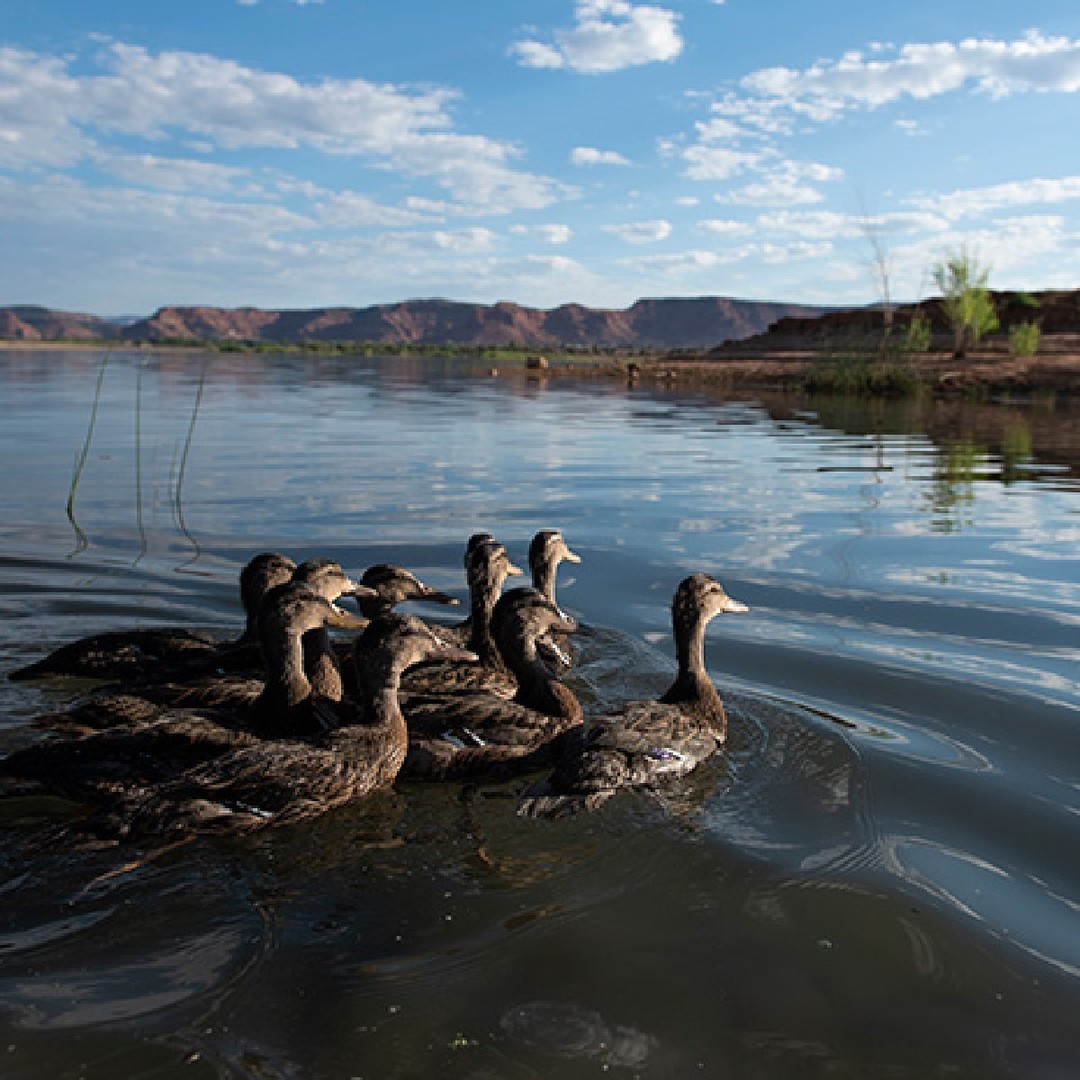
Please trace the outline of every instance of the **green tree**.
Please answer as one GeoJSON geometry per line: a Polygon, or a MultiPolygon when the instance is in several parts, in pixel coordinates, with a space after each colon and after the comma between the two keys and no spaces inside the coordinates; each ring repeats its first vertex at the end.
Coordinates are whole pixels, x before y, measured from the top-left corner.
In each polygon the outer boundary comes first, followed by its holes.
{"type": "Polygon", "coordinates": [[[981,267],[976,259],[964,246],[933,268],[933,279],[941,294],[944,312],[954,332],[954,351],[957,356],[963,356],[969,345],[977,344],[985,334],[998,328],[998,320],[987,285],[990,269],[981,267]]]}

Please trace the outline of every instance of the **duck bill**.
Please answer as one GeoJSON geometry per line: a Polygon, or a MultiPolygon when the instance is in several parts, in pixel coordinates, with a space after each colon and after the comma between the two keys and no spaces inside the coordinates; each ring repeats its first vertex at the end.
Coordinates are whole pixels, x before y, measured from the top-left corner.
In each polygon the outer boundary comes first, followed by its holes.
{"type": "Polygon", "coordinates": [[[439,603],[450,606],[455,606],[459,604],[459,599],[443,592],[430,588],[425,588],[424,592],[415,599],[425,602],[439,603]]]}
{"type": "Polygon", "coordinates": [[[507,563],[507,574],[510,576],[525,576],[525,571],[511,563],[507,563]]]}
{"type": "Polygon", "coordinates": [[[362,630],[368,626],[370,620],[354,614],[335,604],[331,604],[332,610],[326,621],[329,626],[351,629],[362,630]]]}
{"type": "Polygon", "coordinates": [[[564,546],[562,556],[563,560],[571,563],[578,564],[582,562],[581,556],[575,553],[568,548],[564,546]]]}
{"type": "Polygon", "coordinates": [[[747,605],[730,597],[726,597],[721,611],[724,613],[744,613],[750,610],[747,605]]]}

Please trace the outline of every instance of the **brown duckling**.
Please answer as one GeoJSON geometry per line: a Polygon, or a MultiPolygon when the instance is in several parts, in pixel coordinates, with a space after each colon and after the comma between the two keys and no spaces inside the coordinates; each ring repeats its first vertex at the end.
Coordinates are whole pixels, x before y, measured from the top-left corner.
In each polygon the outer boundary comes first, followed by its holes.
{"type": "Polygon", "coordinates": [[[574,632],[577,623],[535,588],[516,588],[503,595],[494,606],[490,629],[502,656],[516,679],[516,693],[511,701],[482,690],[463,690],[407,696],[402,705],[409,728],[409,751],[403,774],[436,778],[500,774],[532,768],[551,760],[566,734],[582,722],[582,711],[576,696],[553,676],[539,655],[537,643],[548,635],[563,635],[574,632]]]}
{"type": "Polygon", "coordinates": [[[364,622],[311,591],[295,586],[278,598],[271,613],[264,608],[263,621],[271,623],[262,636],[271,674],[266,687],[254,701],[234,702],[232,708],[196,709],[140,703],[153,711],[137,713],[130,723],[119,723],[78,737],[44,741],[16,752],[0,762],[0,773],[37,781],[45,788],[75,797],[111,797],[137,789],[149,788],[178,776],[187,769],[238,748],[263,741],[254,729],[256,724],[275,730],[313,726],[312,717],[327,707],[313,696],[301,666],[301,639],[304,633],[325,624],[355,627],[364,622]]]}
{"type": "Polygon", "coordinates": [[[721,585],[708,575],[700,572],[681,581],[672,602],[672,622],[679,671],[672,685],[657,701],[629,702],[615,715],[594,718],[556,766],[550,778],[529,790],[518,811],[529,817],[556,817],[597,808],[622,788],[648,789],[689,772],[717,749],[726,740],[726,718],[721,700],[704,667],[704,634],[709,621],[719,613],[747,612],[747,606],[729,597],[721,585]]]}
{"type": "Polygon", "coordinates": [[[432,664],[419,666],[405,677],[402,688],[407,693],[437,692],[455,687],[488,688],[512,695],[515,687],[513,676],[503,661],[490,631],[491,616],[506,577],[524,573],[511,562],[505,547],[495,540],[474,538],[472,549],[467,555],[467,572],[470,594],[470,614],[468,622],[455,628],[433,628],[443,637],[476,653],[480,659],[479,665],[432,664]]]}
{"type": "Polygon", "coordinates": [[[357,640],[355,653],[360,697],[354,721],[325,734],[317,743],[295,740],[267,740],[216,758],[150,794],[141,794],[113,809],[108,824],[123,836],[179,837],[204,832],[244,832],[307,820],[393,783],[407,752],[408,735],[397,697],[402,672],[410,665],[433,658],[475,662],[475,654],[447,644],[416,617],[391,614],[374,619],[357,640]]]}
{"type": "Polygon", "coordinates": [[[362,615],[369,619],[388,613],[399,604],[411,601],[431,602],[451,606],[458,605],[458,599],[446,593],[428,586],[407,569],[391,564],[377,564],[367,568],[360,579],[360,584],[373,590],[377,595],[370,599],[358,599],[358,607],[362,615]]]}
{"type": "MultiPolygon", "coordinates": [[[[156,681],[145,678],[105,690],[71,708],[34,718],[37,725],[76,734],[122,725],[150,722],[166,708],[212,709],[245,716],[246,723],[263,723],[267,731],[308,731],[318,718],[305,703],[309,697],[339,702],[343,695],[342,679],[326,628],[329,624],[362,628],[367,622],[338,609],[334,618],[324,618],[325,608],[306,603],[314,595],[332,604],[343,595],[359,596],[361,602],[371,601],[375,592],[357,585],[335,561],[321,558],[300,564],[289,582],[272,587],[261,601],[257,627],[259,660],[204,675],[204,666],[171,668],[172,677],[156,681]]],[[[243,652],[255,655],[252,646],[244,645],[243,652]]]]}
{"type": "MultiPolygon", "coordinates": [[[[581,563],[581,557],[569,549],[560,531],[556,529],[545,529],[537,532],[531,541],[528,553],[528,560],[532,578],[533,587],[540,591],[553,603],[557,603],[555,596],[557,570],[560,562],[581,563]]],[[[572,666],[573,656],[571,650],[560,643],[557,648],[548,647],[548,640],[540,642],[544,661],[556,672],[562,672],[572,666]]]]}
{"type": "Polygon", "coordinates": [[[537,532],[531,541],[528,553],[528,561],[532,577],[533,587],[543,593],[552,603],[556,603],[555,591],[557,570],[560,562],[565,561],[576,564],[581,563],[581,557],[569,549],[560,531],[556,529],[545,529],[537,532]]]}
{"type": "Polygon", "coordinates": [[[274,553],[264,553],[254,557],[240,572],[240,593],[246,616],[245,630],[236,641],[224,642],[210,634],[178,628],[140,628],[94,634],[59,647],[44,658],[8,673],[11,680],[23,680],[61,676],[114,680],[152,675],[192,661],[212,661],[231,649],[253,641],[254,622],[261,599],[273,586],[289,581],[297,565],[288,557],[274,553]]]}

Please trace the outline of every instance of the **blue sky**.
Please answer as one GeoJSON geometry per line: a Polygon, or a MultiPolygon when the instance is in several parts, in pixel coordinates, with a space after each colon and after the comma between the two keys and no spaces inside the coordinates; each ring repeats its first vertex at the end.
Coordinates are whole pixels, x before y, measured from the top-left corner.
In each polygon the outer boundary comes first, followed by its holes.
{"type": "Polygon", "coordinates": [[[550,307],[567,302],[621,308],[642,297],[707,295],[837,304],[926,296],[933,264],[963,245],[989,269],[991,287],[1080,288],[1080,6],[1073,1],[932,0],[876,6],[863,0],[471,0],[467,3],[371,0],[187,0],[181,5],[129,0],[0,0],[0,304],[32,303],[103,314],[141,314],[167,303],[276,307],[357,306],[423,297],[550,307]]]}

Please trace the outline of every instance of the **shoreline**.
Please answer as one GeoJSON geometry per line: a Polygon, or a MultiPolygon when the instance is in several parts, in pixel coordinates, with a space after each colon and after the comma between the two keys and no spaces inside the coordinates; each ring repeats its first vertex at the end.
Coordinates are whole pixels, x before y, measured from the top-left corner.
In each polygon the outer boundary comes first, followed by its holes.
{"type": "MultiPolygon", "coordinates": [[[[1018,359],[1002,348],[989,345],[958,359],[948,351],[911,355],[888,361],[855,354],[848,356],[827,348],[768,347],[759,341],[746,348],[733,341],[708,352],[634,353],[604,357],[551,351],[539,366],[532,361],[545,350],[489,358],[464,352],[447,354],[474,374],[479,367],[489,376],[524,374],[531,378],[553,377],[618,378],[634,382],[714,386],[734,390],[808,390],[812,379],[846,362],[865,374],[899,374],[914,392],[925,391],[936,397],[1036,397],[1042,395],[1080,397],[1080,334],[1046,335],[1036,356],[1018,359]]],[[[223,355],[259,355],[271,363],[275,356],[349,356],[348,350],[289,348],[263,350],[228,348],[212,343],[154,343],[0,340],[0,350],[40,352],[83,351],[177,354],[207,352],[223,355]]],[[[438,358],[435,346],[411,352],[399,346],[388,346],[399,350],[392,357],[438,358]]],[[[858,392],[865,396],[900,396],[895,388],[877,390],[870,384],[858,392]]],[[[369,356],[378,343],[357,344],[357,353],[369,356]]]]}

